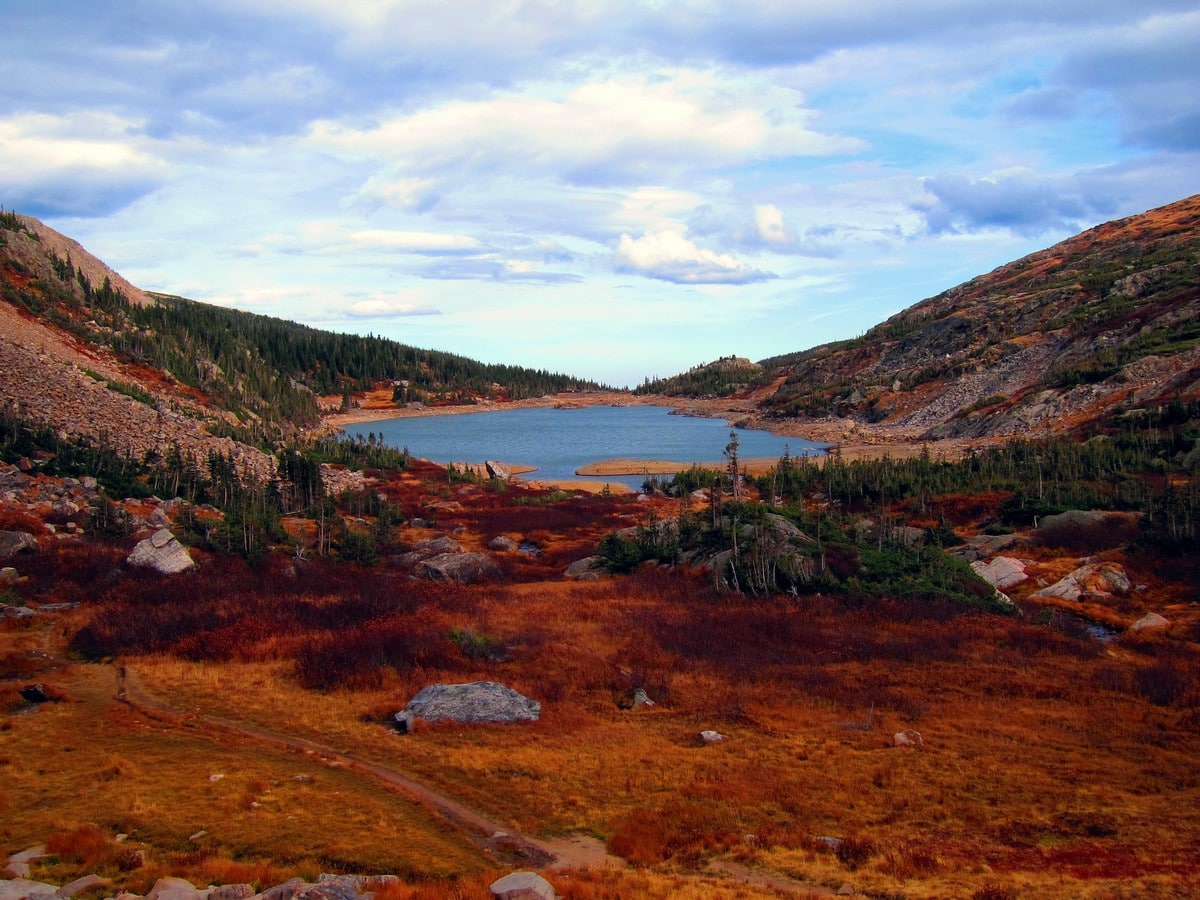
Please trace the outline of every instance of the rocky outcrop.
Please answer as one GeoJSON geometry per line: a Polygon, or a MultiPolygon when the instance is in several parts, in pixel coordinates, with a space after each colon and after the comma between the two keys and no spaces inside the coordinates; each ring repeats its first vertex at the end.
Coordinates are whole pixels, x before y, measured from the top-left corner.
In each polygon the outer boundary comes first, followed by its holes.
{"type": "Polygon", "coordinates": [[[414,721],[419,719],[430,722],[449,721],[461,723],[512,723],[536,721],[540,718],[541,704],[502,684],[488,681],[480,681],[462,684],[436,684],[425,687],[412,698],[403,710],[395,714],[394,718],[401,731],[410,731],[414,721]]]}
{"type": "Polygon", "coordinates": [[[1116,595],[1126,595],[1130,593],[1132,585],[1123,568],[1116,563],[1088,563],[1076,569],[1058,581],[1032,595],[1032,599],[1059,599],[1071,601],[1078,601],[1087,595],[1094,599],[1103,599],[1116,595]]]}
{"type": "Polygon", "coordinates": [[[1000,556],[987,563],[976,561],[971,563],[972,569],[985,581],[1001,591],[1019,584],[1028,579],[1025,564],[1019,560],[1009,557],[1000,556]]]}
{"type": "Polygon", "coordinates": [[[503,573],[498,563],[488,553],[474,552],[461,552],[459,553],[445,553],[423,560],[416,565],[415,573],[418,577],[430,580],[453,582],[459,584],[471,584],[499,578],[503,573]]]}
{"type": "Polygon", "coordinates": [[[193,568],[195,564],[188,551],[177,539],[169,529],[161,528],[148,538],[140,541],[126,559],[127,564],[138,567],[147,567],[165,575],[175,574],[193,568]]]}

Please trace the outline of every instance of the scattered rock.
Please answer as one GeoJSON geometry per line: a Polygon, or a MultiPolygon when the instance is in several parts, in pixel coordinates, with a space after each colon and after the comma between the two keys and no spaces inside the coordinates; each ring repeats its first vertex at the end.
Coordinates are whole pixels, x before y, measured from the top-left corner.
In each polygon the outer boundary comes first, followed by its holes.
{"type": "Polygon", "coordinates": [[[605,564],[602,558],[598,556],[591,556],[571,563],[564,572],[566,578],[581,580],[596,580],[605,570],[605,564]]]}
{"type": "Polygon", "coordinates": [[[56,886],[28,880],[22,876],[11,880],[0,880],[0,900],[58,900],[56,886]]]}
{"type": "Polygon", "coordinates": [[[232,884],[230,885],[225,885],[214,888],[208,893],[208,900],[246,900],[255,895],[255,890],[250,884],[232,884]]]}
{"type": "Polygon", "coordinates": [[[554,900],[557,896],[553,886],[541,876],[533,872],[524,871],[512,873],[490,884],[490,890],[495,900],[554,900]]]}
{"type": "Polygon", "coordinates": [[[509,552],[516,551],[520,546],[517,541],[505,535],[499,535],[488,542],[487,547],[491,550],[499,552],[509,552]]]}
{"type": "Polygon", "coordinates": [[[1152,612],[1147,614],[1131,625],[1129,631],[1138,631],[1142,630],[1168,628],[1171,624],[1170,620],[1157,613],[1152,612]]]}
{"type": "Polygon", "coordinates": [[[395,714],[394,718],[402,731],[409,732],[416,718],[430,722],[449,721],[461,723],[510,723],[536,721],[540,718],[541,704],[497,682],[479,681],[462,684],[436,684],[425,687],[412,698],[403,710],[395,714]]]}
{"type": "Polygon", "coordinates": [[[494,480],[507,481],[511,476],[511,471],[509,467],[499,461],[491,460],[485,461],[485,467],[489,477],[494,480]]]}
{"type": "Polygon", "coordinates": [[[36,539],[30,533],[14,531],[0,531],[0,560],[6,560],[23,551],[36,551],[37,547],[36,539]]]}
{"type": "Polygon", "coordinates": [[[58,897],[65,900],[85,891],[101,886],[111,884],[111,880],[95,874],[91,874],[80,878],[58,889],[56,893],[58,897]]]}
{"type": "Polygon", "coordinates": [[[461,584],[472,584],[480,581],[497,578],[503,574],[497,562],[488,554],[475,552],[441,554],[422,561],[418,563],[415,572],[418,577],[461,584]]]}
{"type": "Polygon", "coordinates": [[[131,566],[148,567],[164,575],[175,574],[193,568],[195,564],[186,548],[180,543],[169,529],[161,528],[148,538],[139,542],[125,561],[131,566]]]}
{"type": "Polygon", "coordinates": [[[146,900],[203,900],[203,893],[185,879],[173,877],[162,877],[157,880],[154,885],[146,896],[146,900]]]}
{"type": "Polygon", "coordinates": [[[1019,560],[1009,557],[1000,556],[987,563],[976,561],[971,563],[971,568],[984,580],[999,590],[1007,589],[1028,579],[1025,564],[1019,560]]]}

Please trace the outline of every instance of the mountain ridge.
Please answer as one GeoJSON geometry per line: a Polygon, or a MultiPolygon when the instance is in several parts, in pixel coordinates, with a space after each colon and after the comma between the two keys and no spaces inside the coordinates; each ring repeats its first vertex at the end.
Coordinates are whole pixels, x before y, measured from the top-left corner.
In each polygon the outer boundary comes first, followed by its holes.
{"type": "Polygon", "coordinates": [[[1200,194],[1138,215],[1105,223],[908,307],[857,338],[789,355],[775,371],[785,380],[759,406],[767,419],[845,417],[930,439],[1069,431],[1101,424],[1123,409],[1200,396],[1200,198],[1200,194]]]}

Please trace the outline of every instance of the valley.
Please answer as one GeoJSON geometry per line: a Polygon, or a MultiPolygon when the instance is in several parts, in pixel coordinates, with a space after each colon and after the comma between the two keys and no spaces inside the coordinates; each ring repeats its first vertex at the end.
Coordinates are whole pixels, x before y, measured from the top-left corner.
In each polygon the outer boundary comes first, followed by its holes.
{"type": "Polygon", "coordinates": [[[840,894],[882,898],[1169,897],[1199,893],[1200,598],[1200,383],[1195,329],[1197,197],[1109,225],[915,306],[856,340],[758,364],[732,357],[630,394],[553,373],[498,366],[139,292],[76,244],[27,218],[4,214],[0,326],[0,844],[11,856],[0,896],[17,898],[93,876],[74,896],[199,897],[350,900],[367,882],[316,883],[323,874],[366,878],[379,899],[493,896],[491,884],[516,870],[536,871],[562,897],[756,897],[840,894]],[[600,490],[488,471],[482,447],[436,464],[376,438],[370,422],[493,410],[644,404],[830,444],[827,456],[751,458],[737,440],[620,493],[601,480],[640,462],[599,461],[600,490]],[[421,718],[402,730],[395,719],[424,687],[500,683],[538,707],[536,720],[421,718]]]}

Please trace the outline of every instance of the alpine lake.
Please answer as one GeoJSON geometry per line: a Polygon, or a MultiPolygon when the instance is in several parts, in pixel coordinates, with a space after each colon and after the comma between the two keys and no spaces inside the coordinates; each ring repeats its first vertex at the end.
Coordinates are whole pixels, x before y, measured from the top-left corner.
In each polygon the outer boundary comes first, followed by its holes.
{"type": "Polygon", "coordinates": [[[349,437],[371,436],[396,449],[407,449],[413,456],[441,463],[480,463],[494,459],[511,466],[536,467],[522,476],[530,480],[560,481],[583,480],[619,483],[640,490],[646,474],[577,476],[578,468],[611,460],[668,461],[679,463],[684,470],[694,464],[721,466],[731,431],[737,434],[740,460],[824,454],[825,445],[793,437],[782,437],[766,431],[737,428],[720,419],[674,414],[672,408],[655,406],[592,406],[580,408],[534,408],[388,419],[345,425],[344,430],[349,437]]]}

